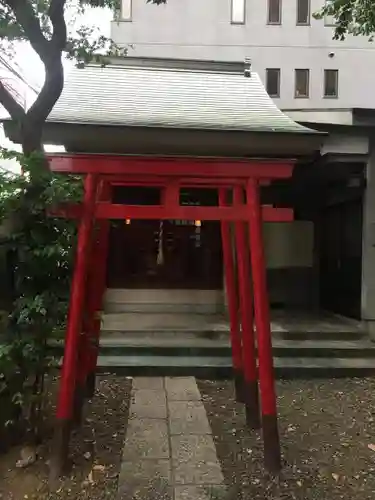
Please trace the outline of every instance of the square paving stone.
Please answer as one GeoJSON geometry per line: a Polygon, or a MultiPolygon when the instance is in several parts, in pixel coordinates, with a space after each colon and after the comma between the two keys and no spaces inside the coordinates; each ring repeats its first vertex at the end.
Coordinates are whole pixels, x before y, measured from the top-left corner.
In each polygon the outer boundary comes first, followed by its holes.
{"type": "Polygon", "coordinates": [[[186,486],[176,486],[174,491],[175,495],[174,500],[225,500],[227,497],[227,489],[225,486],[221,485],[218,486],[214,485],[198,486],[194,485],[190,485],[186,486]]]}
{"type": "Polygon", "coordinates": [[[164,390],[164,379],[161,377],[137,377],[133,379],[132,387],[136,390],[144,389],[149,390],[160,390],[160,391],[164,390]]]}
{"type": "Polygon", "coordinates": [[[170,460],[151,460],[147,459],[142,461],[123,462],[120,471],[117,500],[128,500],[132,499],[147,500],[169,500],[173,498],[173,492],[170,485],[171,479],[170,460]]]}
{"type": "Polygon", "coordinates": [[[176,435],[171,437],[172,456],[174,464],[176,464],[192,460],[198,462],[218,462],[217,458],[216,449],[211,435],[176,435]]]}
{"type": "Polygon", "coordinates": [[[129,483],[123,485],[119,485],[116,500],[173,500],[173,487],[169,486],[163,479],[154,478],[138,482],[132,481],[129,483]]]}
{"type": "Polygon", "coordinates": [[[201,400],[201,396],[194,377],[166,377],[165,382],[166,389],[167,395],[168,400],[172,401],[194,401],[201,400]]]}
{"type": "Polygon", "coordinates": [[[174,480],[176,485],[216,485],[224,482],[224,479],[220,465],[218,462],[198,462],[192,459],[186,462],[181,462],[176,465],[174,462],[173,466],[174,480]]]}
{"type": "Polygon", "coordinates": [[[182,434],[210,434],[211,430],[203,403],[199,401],[170,401],[168,404],[169,414],[169,418],[171,435],[182,434]]]}
{"type": "Polygon", "coordinates": [[[133,391],[132,395],[129,413],[129,418],[167,418],[166,394],[164,390],[155,390],[142,389],[133,391]]]}
{"type": "Polygon", "coordinates": [[[169,458],[169,449],[167,424],[166,420],[156,419],[132,419],[129,420],[123,454],[123,461],[138,461],[143,458],[158,459],[169,458]]]}

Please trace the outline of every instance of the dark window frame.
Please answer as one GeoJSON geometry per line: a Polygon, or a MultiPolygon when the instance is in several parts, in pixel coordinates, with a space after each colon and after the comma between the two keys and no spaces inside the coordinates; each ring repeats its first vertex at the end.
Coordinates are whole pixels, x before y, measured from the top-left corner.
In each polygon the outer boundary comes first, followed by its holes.
{"type": "Polygon", "coordinates": [[[310,69],[306,68],[296,68],[295,70],[294,85],[294,97],[297,99],[305,99],[310,97],[310,69]],[[297,86],[297,78],[298,72],[306,72],[307,77],[306,94],[300,95],[298,95],[297,86]]]}
{"type": "Polygon", "coordinates": [[[326,99],[337,99],[339,96],[339,69],[330,68],[328,69],[324,69],[323,90],[323,97],[326,99]],[[327,74],[332,72],[335,76],[335,85],[336,89],[334,95],[327,94],[326,89],[327,91],[327,74]]]}
{"type": "MultiPolygon", "coordinates": [[[[335,16],[331,16],[325,15],[324,18],[324,26],[327,27],[336,27],[336,21],[334,17],[335,16]]],[[[327,3],[327,0],[324,2],[327,3]]]]}
{"type": "Polygon", "coordinates": [[[279,13],[279,17],[278,21],[274,21],[270,19],[271,9],[271,2],[274,0],[267,0],[267,24],[270,25],[281,25],[282,23],[282,0],[277,0],[278,2],[279,9],[278,10],[279,13]]]}
{"type": "Polygon", "coordinates": [[[296,25],[299,26],[309,26],[311,23],[311,0],[296,0],[296,25]],[[307,17],[306,21],[302,21],[304,22],[299,21],[299,12],[300,2],[302,1],[306,1],[307,3],[307,17]]]}
{"type": "Polygon", "coordinates": [[[278,98],[280,97],[281,79],[281,69],[279,68],[266,68],[266,88],[267,92],[271,98],[278,98]],[[277,92],[276,94],[270,93],[269,92],[269,75],[271,71],[277,72],[277,92]]]}

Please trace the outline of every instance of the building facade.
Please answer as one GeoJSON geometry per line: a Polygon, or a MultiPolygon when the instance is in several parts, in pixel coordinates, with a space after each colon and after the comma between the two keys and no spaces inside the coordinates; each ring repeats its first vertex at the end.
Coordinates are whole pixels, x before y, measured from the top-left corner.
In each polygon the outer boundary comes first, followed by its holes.
{"type": "Polygon", "coordinates": [[[375,45],[365,38],[349,36],[345,41],[333,40],[333,19],[316,20],[312,15],[324,5],[324,0],[199,0],[168,0],[166,5],[151,5],[142,0],[122,0],[122,7],[112,25],[112,36],[115,42],[122,46],[130,45],[129,55],[133,56],[226,61],[243,61],[247,56],[251,59],[254,69],[261,77],[270,95],[274,98],[281,109],[338,109],[375,107],[375,97],[372,92],[375,85],[375,72],[370,71],[375,50],[375,45]]]}
{"type": "Polygon", "coordinates": [[[293,225],[265,225],[271,302],[282,307],[318,307],[363,320],[371,326],[375,318],[375,273],[373,242],[373,181],[375,165],[373,152],[375,117],[375,98],[372,91],[375,83],[375,73],[370,70],[374,55],[375,45],[366,38],[349,36],[345,41],[333,40],[334,18],[316,19],[313,15],[324,5],[324,0],[191,0],[170,1],[162,5],[151,5],[142,0],[123,0],[112,24],[112,37],[117,44],[129,47],[129,56],[142,59],[146,65],[149,58],[209,61],[221,62],[224,66],[249,59],[277,106],[295,120],[328,133],[319,155],[311,164],[301,165],[295,177],[294,187],[282,195],[282,187],[275,196],[286,196],[292,199],[298,218],[293,225]]]}

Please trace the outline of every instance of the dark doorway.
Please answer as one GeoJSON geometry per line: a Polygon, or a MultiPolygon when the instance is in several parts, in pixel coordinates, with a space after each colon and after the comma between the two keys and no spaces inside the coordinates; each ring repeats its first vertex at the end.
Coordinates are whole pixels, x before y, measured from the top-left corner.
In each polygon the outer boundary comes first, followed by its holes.
{"type": "Polygon", "coordinates": [[[359,319],[361,315],[362,256],[362,222],[363,212],[362,197],[336,205],[325,207],[320,216],[320,302],[322,308],[346,316],[359,319]]]}
{"type": "MultiPolygon", "coordinates": [[[[108,287],[117,288],[222,289],[223,279],[220,227],[218,222],[179,220],[126,220],[124,221],[114,221],[111,226],[110,237],[110,247],[108,267],[108,287]]],[[[113,202],[133,205],[158,205],[160,201],[160,190],[156,188],[133,188],[124,187],[115,189],[113,202]]],[[[210,190],[186,190],[181,192],[181,204],[207,205],[215,204],[215,193],[210,190]]]]}

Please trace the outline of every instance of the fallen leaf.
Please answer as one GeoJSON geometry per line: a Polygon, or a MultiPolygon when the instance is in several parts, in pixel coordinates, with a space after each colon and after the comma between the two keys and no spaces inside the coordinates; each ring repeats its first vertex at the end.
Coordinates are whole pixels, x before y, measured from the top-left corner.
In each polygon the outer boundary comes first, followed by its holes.
{"type": "Polygon", "coordinates": [[[336,481],[338,481],[340,477],[338,474],[332,473],[332,478],[336,481]]]}
{"type": "Polygon", "coordinates": [[[368,447],[370,450],[375,452],[375,445],[373,444],[368,444],[368,447]]]}
{"type": "Polygon", "coordinates": [[[104,472],[106,468],[104,468],[106,467],[100,464],[97,464],[93,466],[93,470],[97,471],[104,472]]]}

